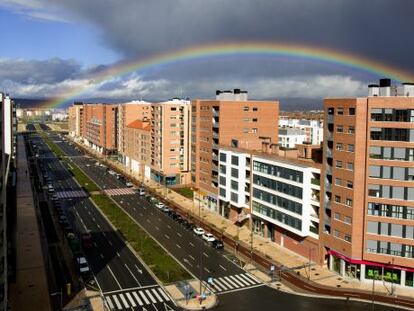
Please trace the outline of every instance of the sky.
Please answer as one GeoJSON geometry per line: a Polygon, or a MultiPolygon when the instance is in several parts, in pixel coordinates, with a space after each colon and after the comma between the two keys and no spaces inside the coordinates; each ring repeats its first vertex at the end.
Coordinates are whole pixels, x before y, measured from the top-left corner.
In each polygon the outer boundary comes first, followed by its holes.
{"type": "Polygon", "coordinates": [[[77,94],[77,98],[69,99],[98,98],[119,101],[134,99],[162,100],[174,97],[213,98],[216,89],[242,88],[249,91],[250,98],[261,99],[298,98],[321,99],[327,97],[350,97],[366,95],[368,84],[383,77],[364,70],[318,60],[312,60],[289,56],[240,55],[212,56],[156,66],[98,81],[99,71],[117,67],[120,63],[143,60],[161,54],[202,45],[254,41],[302,45],[336,50],[342,53],[360,56],[399,69],[414,72],[414,42],[412,33],[414,28],[414,1],[407,0],[215,0],[10,0],[0,0],[0,26],[2,37],[2,46],[0,50],[0,90],[18,98],[47,98],[77,94]]]}

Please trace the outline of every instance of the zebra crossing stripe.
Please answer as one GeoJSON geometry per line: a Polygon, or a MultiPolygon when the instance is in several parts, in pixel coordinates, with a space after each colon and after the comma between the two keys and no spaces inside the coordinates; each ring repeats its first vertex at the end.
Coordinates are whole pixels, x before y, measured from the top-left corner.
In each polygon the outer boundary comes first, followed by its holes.
{"type": "Polygon", "coordinates": [[[220,278],[220,281],[224,284],[230,289],[233,289],[233,287],[222,278],[220,278]]]}
{"type": "Polygon", "coordinates": [[[141,300],[135,291],[132,293],[135,298],[140,306],[143,306],[143,304],[141,300]]]}
{"type": "Polygon", "coordinates": [[[114,306],[109,296],[105,298],[107,299],[106,300],[109,306],[109,307],[111,310],[114,309],[114,306]]]}
{"type": "Polygon", "coordinates": [[[240,276],[245,279],[246,279],[246,281],[253,285],[258,284],[258,282],[257,282],[247,275],[245,274],[241,274],[240,276]]]}
{"type": "Polygon", "coordinates": [[[144,300],[145,304],[150,304],[149,300],[147,298],[143,293],[142,291],[137,292],[139,293],[143,300],[144,300]]]}
{"type": "Polygon", "coordinates": [[[227,287],[222,283],[221,283],[219,279],[215,279],[213,283],[213,285],[219,289],[220,290],[227,290],[227,287]]]}
{"type": "Polygon", "coordinates": [[[160,288],[158,288],[158,290],[163,297],[166,301],[170,301],[170,299],[166,293],[160,288]]]}
{"type": "Polygon", "coordinates": [[[237,288],[241,287],[239,285],[235,283],[230,279],[226,276],[227,277],[223,277],[225,280],[236,288],[237,288]]]}
{"type": "Polygon", "coordinates": [[[125,298],[123,294],[122,293],[120,294],[119,295],[122,301],[126,308],[129,308],[129,305],[125,298]]]}
{"type": "Polygon", "coordinates": [[[112,297],[116,305],[119,310],[122,310],[123,308],[118,299],[116,296],[117,295],[113,295],[112,297]]]}
{"type": "Polygon", "coordinates": [[[135,302],[132,298],[131,294],[127,292],[126,295],[132,306],[132,307],[136,307],[136,303],[135,302]]]}
{"type": "Polygon", "coordinates": [[[145,292],[151,300],[153,304],[154,303],[158,303],[157,302],[153,296],[151,294],[149,290],[145,290],[145,292]]]}
{"type": "Polygon", "coordinates": [[[162,298],[160,296],[154,287],[153,289],[151,289],[155,296],[159,301],[159,302],[163,302],[162,298]]]}
{"type": "Polygon", "coordinates": [[[250,284],[244,279],[239,275],[234,275],[234,277],[242,283],[245,285],[243,286],[250,286],[250,284]]]}
{"type": "Polygon", "coordinates": [[[234,282],[242,287],[243,287],[246,285],[242,283],[234,276],[229,276],[230,279],[234,281],[234,282]]]}

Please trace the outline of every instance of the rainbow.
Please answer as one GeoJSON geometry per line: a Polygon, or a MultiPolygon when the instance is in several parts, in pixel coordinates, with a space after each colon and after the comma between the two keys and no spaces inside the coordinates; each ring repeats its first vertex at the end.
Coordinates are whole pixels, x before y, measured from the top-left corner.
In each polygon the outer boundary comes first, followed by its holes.
{"type": "Polygon", "coordinates": [[[42,106],[50,108],[55,108],[66,102],[79,97],[95,86],[108,80],[130,73],[162,65],[166,65],[185,61],[196,60],[220,56],[241,56],[245,55],[254,56],[281,56],[290,57],[314,61],[320,61],[336,65],[340,65],[367,72],[381,77],[385,76],[398,81],[414,81],[414,74],[410,72],[363,57],[331,49],[304,45],[282,43],[260,42],[235,42],[231,43],[225,43],[201,45],[168,52],[162,54],[158,54],[147,58],[124,62],[103,70],[97,73],[91,78],[92,83],[89,85],[67,89],[64,96],[45,101],[42,106]]]}

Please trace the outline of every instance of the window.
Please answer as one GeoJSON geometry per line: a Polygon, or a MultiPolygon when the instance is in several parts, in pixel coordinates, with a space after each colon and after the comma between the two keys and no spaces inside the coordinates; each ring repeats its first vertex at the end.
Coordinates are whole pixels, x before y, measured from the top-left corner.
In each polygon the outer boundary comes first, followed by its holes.
{"type": "Polygon", "coordinates": [[[345,204],[350,207],[354,206],[353,205],[353,203],[352,199],[347,198],[345,204]]]}
{"type": "Polygon", "coordinates": [[[335,195],[335,202],[337,203],[341,203],[341,197],[337,195],[335,195]]]}
{"type": "Polygon", "coordinates": [[[349,216],[345,216],[344,218],[344,222],[348,224],[351,224],[352,222],[352,218],[349,216]]]}
{"type": "Polygon", "coordinates": [[[176,107],[171,107],[171,111],[176,111],[177,110],[176,107]]]}
{"type": "Polygon", "coordinates": [[[342,161],[338,161],[337,159],[336,164],[336,168],[342,168],[342,161]]]}
{"type": "Polygon", "coordinates": [[[337,125],[336,128],[336,132],[339,133],[343,133],[343,126],[341,125],[337,125]]]}
{"type": "Polygon", "coordinates": [[[341,143],[336,143],[336,150],[341,151],[343,150],[343,144],[341,143]]]}
{"type": "Polygon", "coordinates": [[[353,171],[354,169],[354,164],[352,162],[348,162],[347,165],[347,169],[353,171]]]}
{"type": "Polygon", "coordinates": [[[335,185],[336,185],[340,186],[342,182],[341,179],[337,178],[335,178],[335,185]]]}
{"type": "Polygon", "coordinates": [[[243,128],[243,133],[248,133],[249,131],[249,129],[247,128],[243,128]]]}
{"type": "Polygon", "coordinates": [[[351,242],[351,236],[347,234],[344,235],[344,240],[348,242],[351,242]]]}
{"type": "Polygon", "coordinates": [[[236,202],[238,202],[238,197],[236,193],[231,192],[231,201],[236,202]]]}
{"type": "Polygon", "coordinates": [[[351,116],[355,115],[355,108],[349,108],[348,112],[349,110],[349,115],[351,116]]]}
{"type": "Polygon", "coordinates": [[[231,158],[231,164],[234,165],[239,165],[239,159],[238,157],[233,155],[231,158]]]}
{"type": "Polygon", "coordinates": [[[340,214],[338,213],[334,213],[334,217],[336,220],[340,220],[340,214]]]}
{"type": "Polygon", "coordinates": [[[349,144],[348,147],[348,151],[350,152],[354,152],[354,144],[349,144]]]}
{"type": "Polygon", "coordinates": [[[243,109],[243,111],[249,111],[249,107],[248,106],[244,106],[243,109]]]}
{"type": "Polygon", "coordinates": [[[334,236],[338,238],[339,238],[340,234],[341,233],[337,230],[334,230],[334,236]]]}
{"type": "Polygon", "coordinates": [[[237,178],[239,177],[239,174],[238,169],[234,168],[231,168],[231,176],[237,178]]]}
{"type": "Polygon", "coordinates": [[[257,118],[253,118],[252,121],[253,122],[257,122],[259,120],[257,118]]]}
{"type": "Polygon", "coordinates": [[[253,107],[252,111],[253,110],[254,111],[258,111],[258,108],[257,107],[253,107]]]}
{"type": "Polygon", "coordinates": [[[252,128],[251,133],[257,133],[258,129],[256,128],[252,128]]]}
{"type": "Polygon", "coordinates": [[[219,179],[219,184],[223,186],[226,186],[226,178],[222,176],[220,176],[219,179]]]}
{"type": "Polygon", "coordinates": [[[354,126],[349,126],[348,129],[348,134],[354,134],[355,133],[355,129],[354,126]]]}
{"type": "Polygon", "coordinates": [[[222,162],[226,162],[226,158],[227,158],[225,153],[220,153],[220,161],[222,162]]]}
{"type": "Polygon", "coordinates": [[[220,196],[225,197],[226,197],[226,190],[222,188],[220,188],[220,196]]]}
{"type": "Polygon", "coordinates": [[[243,118],[244,123],[245,122],[249,122],[250,120],[250,118],[243,118]]]}
{"type": "Polygon", "coordinates": [[[237,181],[233,181],[232,179],[231,184],[231,188],[234,190],[238,190],[238,182],[237,181]]]}
{"type": "Polygon", "coordinates": [[[347,188],[353,189],[353,182],[351,181],[347,181],[347,188]]]}
{"type": "Polygon", "coordinates": [[[337,108],[337,115],[343,115],[344,113],[344,109],[342,108],[337,108]]]}

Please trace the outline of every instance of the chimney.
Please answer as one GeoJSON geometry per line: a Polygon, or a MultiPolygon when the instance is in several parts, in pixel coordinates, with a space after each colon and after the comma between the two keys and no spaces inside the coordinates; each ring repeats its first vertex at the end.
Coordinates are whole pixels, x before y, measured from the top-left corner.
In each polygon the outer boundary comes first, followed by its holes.
{"type": "Polygon", "coordinates": [[[274,143],[270,145],[272,155],[273,154],[278,155],[279,153],[279,146],[278,144],[274,144],[274,143]]]}
{"type": "Polygon", "coordinates": [[[262,142],[262,152],[268,154],[270,154],[270,149],[269,147],[270,143],[268,142],[262,142]]]}
{"type": "Polygon", "coordinates": [[[380,79],[379,96],[391,96],[391,80],[388,78],[383,78],[385,79],[380,79]]]}

